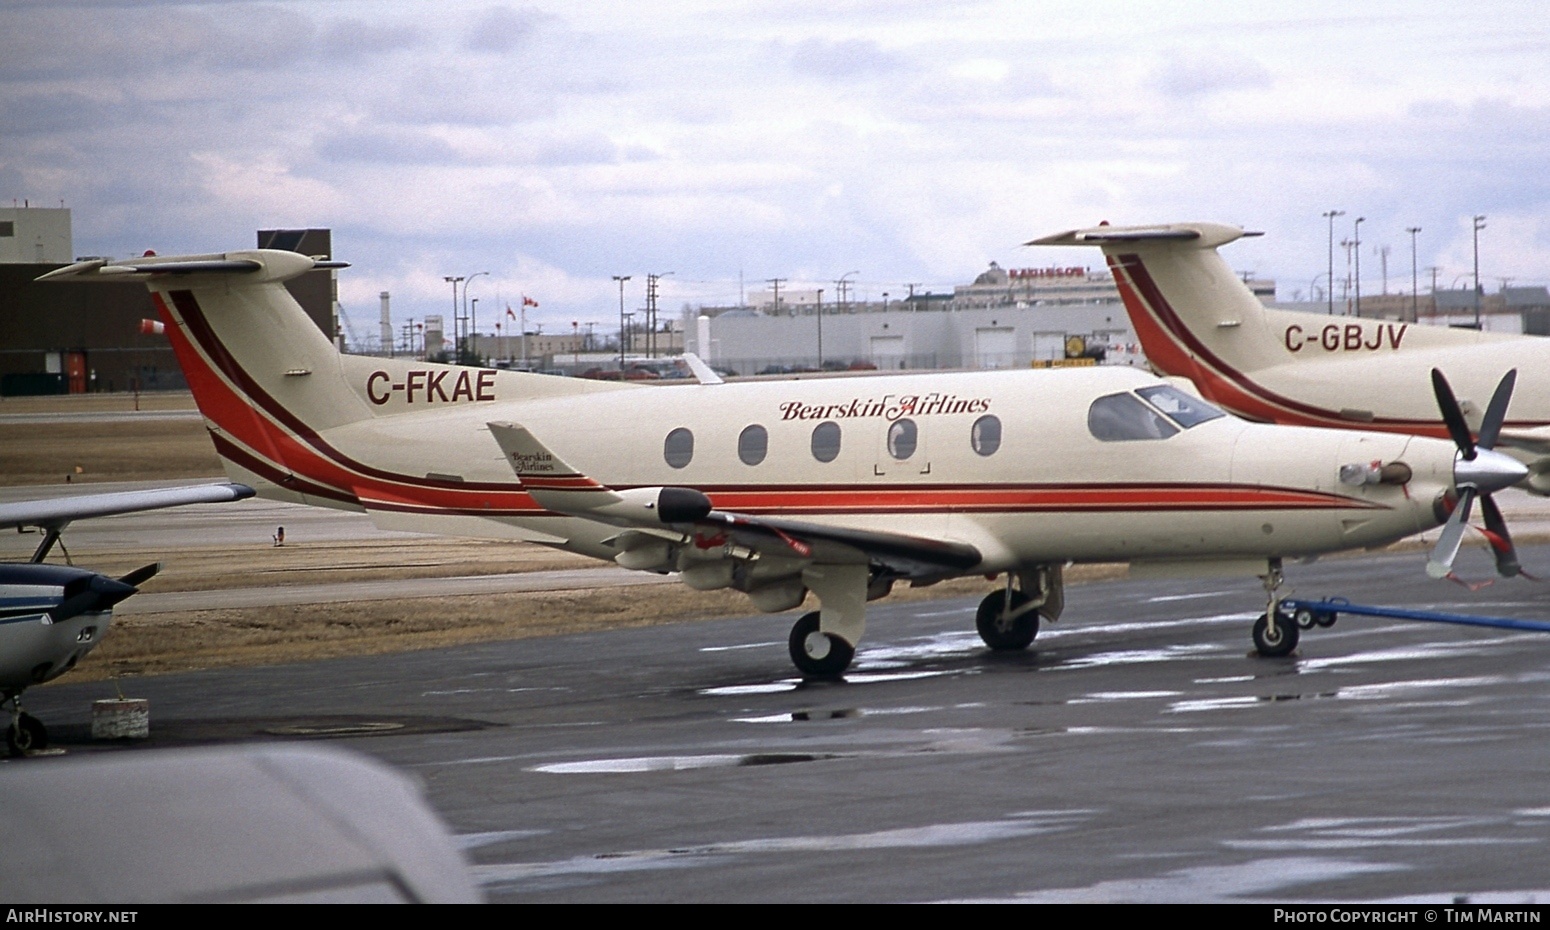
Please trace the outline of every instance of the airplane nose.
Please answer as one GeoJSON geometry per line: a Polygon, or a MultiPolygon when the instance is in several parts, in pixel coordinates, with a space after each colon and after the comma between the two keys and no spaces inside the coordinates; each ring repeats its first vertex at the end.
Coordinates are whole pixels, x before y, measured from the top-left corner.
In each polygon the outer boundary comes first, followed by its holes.
{"type": "Polygon", "coordinates": [[[1456,457],[1453,471],[1455,488],[1473,486],[1483,494],[1489,494],[1513,485],[1524,479],[1528,473],[1528,468],[1515,458],[1493,450],[1477,448],[1474,459],[1465,459],[1461,453],[1456,457]]]}

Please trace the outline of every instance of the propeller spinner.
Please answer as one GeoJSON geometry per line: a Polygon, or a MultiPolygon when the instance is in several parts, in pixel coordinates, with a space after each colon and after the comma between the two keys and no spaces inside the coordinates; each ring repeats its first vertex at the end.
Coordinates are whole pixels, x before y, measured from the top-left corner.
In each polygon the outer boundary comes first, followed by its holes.
{"type": "Polygon", "coordinates": [[[1447,522],[1427,564],[1427,574],[1434,578],[1443,578],[1450,575],[1475,498],[1479,496],[1486,525],[1485,533],[1492,546],[1498,573],[1505,578],[1522,572],[1504,518],[1491,497],[1492,493],[1515,484],[1527,475],[1526,466],[1511,457],[1493,451],[1510,401],[1517,374],[1515,368],[1502,377],[1488,406],[1477,438],[1471,434],[1458,401],[1440,370],[1433,369],[1431,375],[1439,410],[1458,451],[1454,467],[1454,485],[1459,493],[1459,500],[1447,522]]]}

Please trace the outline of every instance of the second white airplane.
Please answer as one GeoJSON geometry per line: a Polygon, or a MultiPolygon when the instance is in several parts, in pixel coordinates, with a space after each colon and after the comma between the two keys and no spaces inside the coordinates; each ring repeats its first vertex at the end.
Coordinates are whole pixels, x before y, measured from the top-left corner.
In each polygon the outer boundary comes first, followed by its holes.
{"type": "MultiPolygon", "coordinates": [[[[1026,244],[1101,247],[1149,364],[1161,374],[1189,378],[1204,396],[1242,416],[1266,422],[1451,437],[1466,458],[1472,457],[1477,432],[1485,449],[1498,446],[1528,467],[1519,486],[1539,495],[1550,494],[1550,340],[1538,337],[1266,308],[1217,253],[1219,247],[1255,233],[1222,223],[1182,223],[1147,226],[1101,226],[1061,232],[1026,244]],[[1487,411],[1506,383],[1501,412],[1492,420],[1487,411]]],[[[1465,494],[1427,567],[1434,577],[1449,575],[1474,498],[1465,494]]],[[[1520,571],[1503,518],[1486,493],[1481,506],[1500,574],[1508,577],[1520,571]]]]}
{"type": "Polygon", "coordinates": [[[1268,601],[1252,635],[1262,654],[1285,655],[1297,644],[1298,626],[1278,611],[1282,559],[1384,544],[1441,523],[1456,485],[1488,492],[1522,478],[1522,467],[1487,448],[1455,467],[1455,445],[1427,438],[1251,424],[1151,376],[1127,369],[946,373],[725,384],[706,372],[700,384],[666,387],[592,381],[339,354],[283,288],[285,279],[331,264],[286,252],[258,250],[199,256],[81,262],[45,277],[72,280],[139,278],[147,282],[227,472],[263,496],[369,513],[384,528],[531,541],[658,573],[675,572],[694,589],[736,588],[764,612],[790,611],[815,594],[820,608],[797,619],[789,638],[792,662],[807,675],[834,676],[847,669],[864,632],[866,604],[901,582],[922,585],[973,574],[1003,580],[980,604],[976,627],[992,649],[1023,649],[1063,609],[1062,567],[1073,561],[1232,568],[1264,578],[1268,601]]]}

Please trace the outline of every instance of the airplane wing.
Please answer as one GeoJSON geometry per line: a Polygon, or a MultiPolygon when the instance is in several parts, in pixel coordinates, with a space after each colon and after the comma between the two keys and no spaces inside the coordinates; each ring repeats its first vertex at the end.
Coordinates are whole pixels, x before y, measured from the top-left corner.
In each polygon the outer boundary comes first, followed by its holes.
{"type": "Polygon", "coordinates": [[[548,510],[614,525],[649,530],[674,530],[681,538],[693,535],[718,545],[720,538],[759,552],[820,562],[876,563],[896,575],[914,578],[937,577],[970,569],[983,559],[978,549],[966,543],[855,527],[844,527],[789,519],[716,510],[708,496],[694,488],[668,487],[612,489],[572,468],[545,446],[525,428],[511,423],[492,422],[487,425],[530,496],[548,510]]]}
{"type": "Polygon", "coordinates": [[[148,490],[69,496],[0,504],[0,529],[19,527],[36,527],[57,530],[78,519],[136,512],[197,503],[210,503],[236,501],[254,496],[254,489],[244,484],[223,483],[148,490]]]}
{"type": "Polygon", "coordinates": [[[845,550],[850,550],[902,577],[922,578],[969,570],[983,559],[979,549],[966,543],[858,528],[839,527],[775,517],[748,515],[712,509],[696,526],[702,529],[715,528],[725,533],[735,542],[754,550],[825,561],[856,561],[845,550]]]}
{"type": "Polygon", "coordinates": [[[1541,455],[1550,454],[1550,427],[1541,427],[1522,429],[1502,428],[1497,441],[1499,446],[1521,449],[1541,455]]]}

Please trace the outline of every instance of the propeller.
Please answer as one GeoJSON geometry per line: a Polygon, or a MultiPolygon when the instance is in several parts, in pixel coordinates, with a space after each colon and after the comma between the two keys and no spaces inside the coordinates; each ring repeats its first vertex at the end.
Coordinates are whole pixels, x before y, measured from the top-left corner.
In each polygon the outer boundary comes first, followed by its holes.
{"type": "Polygon", "coordinates": [[[1486,527],[1484,532],[1492,547],[1498,573],[1505,578],[1521,574],[1521,568],[1504,519],[1491,494],[1518,482],[1527,474],[1527,469],[1515,459],[1494,451],[1516,381],[1516,368],[1507,372],[1500,381],[1487,407],[1478,436],[1472,435],[1459,404],[1448,382],[1439,369],[1432,369],[1431,377],[1438,406],[1449,433],[1458,449],[1454,467],[1454,485],[1459,494],[1458,502],[1444,527],[1427,565],[1427,574],[1434,578],[1449,577],[1475,500],[1479,498],[1486,527]]]}

